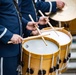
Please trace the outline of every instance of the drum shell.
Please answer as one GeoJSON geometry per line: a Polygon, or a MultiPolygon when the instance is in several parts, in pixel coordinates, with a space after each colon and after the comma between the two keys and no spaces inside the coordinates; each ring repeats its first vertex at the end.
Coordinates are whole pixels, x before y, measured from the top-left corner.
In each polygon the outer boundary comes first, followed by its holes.
{"type": "MultiPolygon", "coordinates": [[[[61,48],[59,52],[59,55],[61,62],[59,65],[59,69],[60,71],[58,72],[64,72],[65,71],[67,67],[67,63],[63,63],[65,56],[67,59],[69,52],[70,54],[70,48],[72,41],[72,35],[69,33],[71,32],[69,32],[63,28],[64,29],[58,29],[57,31],[61,32],[67,35],[68,35],[69,39],[70,37],[70,42],[69,42],[65,44],[60,44],[56,39],[52,38],[53,39],[57,41],[60,45],[61,47],[59,48],[61,48]],[[67,48],[68,45],[68,50],[67,48]],[[66,53],[67,51],[67,55],[66,53]],[[63,69],[62,67],[63,65],[63,69]]],[[[47,31],[48,32],[52,30],[50,27],[46,27],[48,28],[44,28],[43,27],[42,32],[46,32],[47,31]]],[[[49,36],[45,36],[50,38],[52,37],[49,36]]],[[[59,27],[55,27],[53,28],[57,28],[59,27]]],[[[61,41],[62,41],[62,40],[61,39],[61,41]]]]}
{"type": "MultiPolygon", "coordinates": [[[[49,54],[43,55],[42,55],[31,53],[26,50],[23,48],[23,65],[24,63],[23,70],[23,75],[25,75],[26,71],[28,67],[28,66],[29,52],[31,55],[31,60],[30,67],[34,70],[34,74],[32,75],[38,75],[38,71],[40,70],[40,65],[41,57],[43,57],[42,65],[42,69],[46,71],[46,74],[44,75],[48,75],[49,71],[50,67],[51,69],[52,63],[52,59],[54,55],[54,65],[55,67],[57,63],[57,59],[59,51],[60,50],[56,50],[58,51],[53,54],[51,54],[47,55],[49,54]]],[[[60,46],[58,42],[57,42],[53,39],[47,37],[43,37],[46,38],[44,39],[50,41],[54,43],[58,46],[58,49],[60,49],[60,46]]],[[[23,43],[23,44],[28,41],[30,40],[24,40],[23,43]]],[[[38,38],[36,39],[40,39],[42,38],[38,38]]],[[[33,39],[29,39],[31,40],[33,39]]],[[[54,72],[54,74],[55,74],[55,73],[54,72]]]]}

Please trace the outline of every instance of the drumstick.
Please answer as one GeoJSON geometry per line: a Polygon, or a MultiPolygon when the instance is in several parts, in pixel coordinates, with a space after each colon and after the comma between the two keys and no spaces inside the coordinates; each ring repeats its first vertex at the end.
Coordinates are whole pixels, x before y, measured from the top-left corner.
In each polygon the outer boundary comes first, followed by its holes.
{"type": "MultiPolygon", "coordinates": [[[[23,39],[23,41],[26,40],[34,39],[37,38],[49,35],[51,34],[41,34],[41,35],[28,37],[23,39]]],[[[13,43],[12,41],[8,41],[8,44],[13,43]]]]}
{"type": "MultiPolygon", "coordinates": [[[[53,29],[54,29],[54,32],[59,36],[54,28],[50,23],[49,21],[47,22],[49,26],[53,29]]],[[[39,13],[44,17],[44,15],[39,9],[39,13]]]]}
{"type": "MultiPolygon", "coordinates": [[[[35,25],[36,28],[40,35],[41,35],[41,33],[38,27],[35,25]]],[[[34,21],[31,15],[29,13],[29,16],[32,22],[34,22],[34,21]]],[[[46,45],[47,47],[47,44],[43,36],[41,37],[42,39],[46,45]]]]}

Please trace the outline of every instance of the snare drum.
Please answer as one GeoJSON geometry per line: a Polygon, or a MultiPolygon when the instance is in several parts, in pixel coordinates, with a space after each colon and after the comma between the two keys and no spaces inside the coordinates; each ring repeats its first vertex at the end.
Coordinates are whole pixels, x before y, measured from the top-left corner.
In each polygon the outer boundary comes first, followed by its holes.
{"type": "Polygon", "coordinates": [[[23,68],[22,72],[23,70],[23,75],[31,74],[32,75],[47,75],[53,73],[55,75],[56,75],[56,71],[55,73],[56,69],[57,59],[60,47],[59,43],[57,42],[53,39],[51,39],[47,37],[45,37],[45,40],[47,44],[47,47],[41,38],[32,39],[28,40],[24,40],[23,43],[22,48],[23,46],[23,66],[22,70],[23,68]]]}
{"type": "Polygon", "coordinates": [[[63,29],[56,30],[56,33],[55,33],[55,31],[52,30],[49,26],[48,28],[45,28],[42,30],[42,34],[47,34],[47,33],[51,35],[45,36],[51,38],[55,40],[60,44],[61,48],[60,52],[59,52],[59,69],[60,71],[59,72],[64,72],[67,67],[67,63],[70,57],[70,46],[72,41],[72,37],[71,35],[70,32],[68,32],[67,30],[63,29]],[[56,34],[56,33],[58,33],[56,34]],[[57,34],[59,34],[57,35],[57,34]]]}

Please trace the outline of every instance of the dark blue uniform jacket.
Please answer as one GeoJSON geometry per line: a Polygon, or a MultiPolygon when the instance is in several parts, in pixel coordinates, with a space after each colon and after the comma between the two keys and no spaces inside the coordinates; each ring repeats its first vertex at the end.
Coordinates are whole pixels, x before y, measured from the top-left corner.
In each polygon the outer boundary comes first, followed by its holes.
{"type": "MultiPolygon", "coordinates": [[[[4,57],[17,56],[15,55],[19,54],[20,47],[18,46],[20,45],[8,44],[7,43],[11,38],[13,35],[13,34],[17,34],[22,35],[22,27],[21,29],[22,25],[20,23],[18,13],[17,15],[17,11],[13,2],[13,0],[0,0],[0,57],[4,57]]],[[[27,23],[27,22],[24,18],[22,21],[24,24],[25,26],[27,23]]]]}
{"type": "MultiPolygon", "coordinates": [[[[50,3],[49,2],[45,2],[45,0],[40,0],[42,1],[37,0],[36,5],[36,9],[39,10],[40,10],[44,13],[45,12],[49,12],[50,7],[50,3]]],[[[54,12],[52,13],[56,12],[56,1],[51,2],[52,4],[52,11],[50,12],[54,12]]]]}
{"type": "MultiPolygon", "coordinates": [[[[34,21],[38,21],[37,20],[36,12],[37,11],[40,10],[43,12],[48,12],[50,8],[50,4],[48,2],[44,2],[44,0],[40,1],[37,1],[36,5],[34,5],[32,1],[34,0],[27,0],[29,1],[25,0],[19,0],[19,5],[22,16],[23,17],[30,21],[30,19],[28,15],[31,14],[32,18],[33,16],[34,21]],[[36,11],[34,10],[36,9],[36,11]],[[36,8],[35,8],[35,7],[36,7],[36,8]]],[[[56,12],[56,2],[54,2],[56,1],[52,2],[52,8],[53,6],[52,11],[52,12],[56,12]]],[[[25,35],[25,37],[30,36],[30,35],[32,31],[28,30],[26,30],[25,35]]],[[[46,26],[40,26],[40,29],[44,27],[46,26]]]]}
{"type": "MultiPolygon", "coordinates": [[[[36,17],[36,13],[34,5],[32,1],[33,0],[27,0],[29,1],[25,0],[19,0],[19,7],[23,18],[27,19],[27,20],[31,21],[29,17],[29,13],[33,18],[35,22],[37,18],[36,17]]],[[[25,35],[26,37],[29,36],[32,31],[28,30],[26,30],[25,35]]],[[[23,24],[24,26],[24,23],[23,24]]]]}

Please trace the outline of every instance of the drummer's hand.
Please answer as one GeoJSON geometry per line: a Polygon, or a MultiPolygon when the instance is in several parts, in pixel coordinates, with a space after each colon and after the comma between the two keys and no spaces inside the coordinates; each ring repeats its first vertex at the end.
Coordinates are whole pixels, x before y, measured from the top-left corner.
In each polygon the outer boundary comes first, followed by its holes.
{"type": "Polygon", "coordinates": [[[29,21],[26,27],[28,30],[36,30],[35,24],[38,28],[38,24],[39,23],[35,22],[30,21],[30,23],[29,21]]]}
{"type": "Polygon", "coordinates": [[[38,30],[33,30],[35,31],[32,31],[31,35],[35,35],[33,36],[39,35],[39,34],[38,30]]]}
{"type": "Polygon", "coordinates": [[[64,2],[60,0],[56,0],[57,8],[62,9],[64,7],[65,3],[64,2]]]}
{"type": "Polygon", "coordinates": [[[14,44],[18,44],[22,42],[23,38],[19,35],[17,34],[13,34],[13,35],[10,41],[14,44]]]}
{"type": "Polygon", "coordinates": [[[48,20],[49,21],[48,17],[44,16],[46,17],[40,17],[38,23],[38,24],[43,25],[47,24],[48,20]]]}

